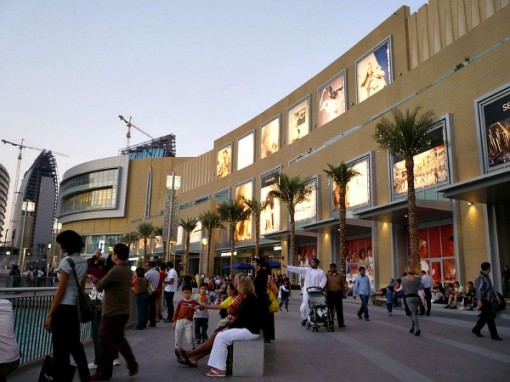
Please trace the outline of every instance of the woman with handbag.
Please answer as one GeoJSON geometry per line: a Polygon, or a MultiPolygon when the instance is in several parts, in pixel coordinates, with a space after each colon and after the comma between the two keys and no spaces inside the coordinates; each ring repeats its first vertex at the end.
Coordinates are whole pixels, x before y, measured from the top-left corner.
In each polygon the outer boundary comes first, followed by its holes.
{"type": "Polygon", "coordinates": [[[70,354],[74,359],[82,382],[89,381],[90,377],[87,360],[83,346],[80,341],[80,324],[77,307],[78,297],[78,291],[69,259],[72,259],[78,280],[83,288],[86,281],[87,261],[79,255],[84,244],[79,234],[71,230],[62,231],[55,239],[65,256],[61,259],[57,276],[59,280],[58,287],[45,321],[44,326],[46,330],[51,331],[52,335],[54,363],[54,382],[71,382],[74,371],[70,364],[70,354]]]}

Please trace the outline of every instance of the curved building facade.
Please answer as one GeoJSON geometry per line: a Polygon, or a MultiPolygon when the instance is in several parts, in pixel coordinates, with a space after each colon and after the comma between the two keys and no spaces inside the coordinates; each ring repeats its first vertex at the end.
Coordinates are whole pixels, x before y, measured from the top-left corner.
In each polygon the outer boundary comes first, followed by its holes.
{"type": "MultiPolygon", "coordinates": [[[[399,277],[409,261],[407,216],[406,172],[401,158],[380,149],[374,139],[376,125],[383,117],[391,119],[393,110],[412,110],[418,106],[433,111],[436,117],[433,130],[440,143],[424,149],[414,157],[421,266],[437,281],[445,283],[459,280],[463,285],[477,276],[482,261],[492,262],[495,285],[501,288],[501,267],[510,263],[509,215],[510,203],[504,196],[510,188],[510,73],[506,70],[510,45],[510,7],[505,0],[465,2],[431,0],[413,15],[403,6],[347,52],[287,96],[247,122],[216,140],[213,150],[194,158],[167,159],[130,162],[124,221],[132,225],[144,221],[164,226],[168,194],[164,177],[172,173],[181,176],[181,188],[177,191],[179,218],[195,217],[227,200],[255,199],[267,202],[260,219],[260,242],[262,254],[274,260],[289,262],[289,222],[286,207],[268,193],[276,187],[280,173],[301,177],[312,189],[311,198],[297,207],[296,215],[298,260],[303,265],[316,255],[324,266],[339,260],[338,209],[338,188],[324,171],[329,163],[335,165],[346,162],[360,173],[348,186],[348,240],[347,279],[353,279],[361,266],[365,267],[375,288],[386,285],[391,278],[399,277]]],[[[219,274],[231,259],[228,230],[218,230],[210,243],[203,242],[203,232],[198,230],[191,237],[190,272],[203,272],[208,268],[219,274]]],[[[255,223],[250,219],[237,225],[235,235],[236,262],[249,262],[255,247],[255,223]]],[[[108,220],[69,223],[85,236],[108,231],[108,220]]],[[[181,233],[172,249],[178,261],[183,249],[181,233]]]]}
{"type": "Polygon", "coordinates": [[[7,233],[5,230],[5,226],[7,223],[7,218],[6,213],[8,198],[10,179],[7,169],[2,165],[0,163],[0,237],[4,243],[8,240],[7,233]]]}

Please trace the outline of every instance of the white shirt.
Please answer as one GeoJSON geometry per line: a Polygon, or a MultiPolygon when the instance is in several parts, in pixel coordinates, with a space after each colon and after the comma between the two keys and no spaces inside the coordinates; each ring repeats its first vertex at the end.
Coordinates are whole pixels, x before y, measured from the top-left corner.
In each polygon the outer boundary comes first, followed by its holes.
{"type": "Polygon", "coordinates": [[[60,263],[59,268],[61,272],[63,271],[68,274],[68,279],[67,284],[64,295],[62,299],[60,304],[65,305],[76,305],[78,297],[78,290],[76,286],[76,283],[72,269],[67,259],[71,257],[75,264],[75,269],[77,276],[79,285],[85,276],[88,268],[86,260],[81,256],[76,253],[70,256],[66,256],[62,259],[60,263]]]}
{"type": "Polygon", "coordinates": [[[158,287],[160,276],[159,272],[154,268],[152,268],[144,274],[147,280],[151,283],[155,290],[158,287]]]}
{"type": "Polygon", "coordinates": [[[0,299],[0,364],[14,362],[20,358],[18,347],[14,333],[14,316],[11,301],[4,299],[0,299]]]}
{"type": "Polygon", "coordinates": [[[171,268],[166,275],[165,282],[171,281],[173,278],[174,282],[171,284],[167,284],[165,283],[164,287],[164,291],[167,292],[176,292],[178,287],[178,277],[177,273],[174,268],[171,268]]]}
{"type": "Polygon", "coordinates": [[[306,288],[313,287],[317,287],[324,288],[327,282],[326,276],[323,270],[319,268],[315,269],[309,267],[287,266],[287,271],[295,273],[305,276],[304,289],[306,292],[306,288]]]}
{"type": "Polygon", "coordinates": [[[432,286],[432,278],[426,274],[425,275],[421,275],[423,276],[421,277],[424,288],[431,288],[432,286]]]}

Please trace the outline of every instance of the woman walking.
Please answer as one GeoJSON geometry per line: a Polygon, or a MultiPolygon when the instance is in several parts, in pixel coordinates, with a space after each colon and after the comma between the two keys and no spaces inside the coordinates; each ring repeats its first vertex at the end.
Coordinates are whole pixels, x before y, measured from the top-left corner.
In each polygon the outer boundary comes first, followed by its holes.
{"type": "Polygon", "coordinates": [[[77,366],[81,382],[88,382],[90,378],[86,355],[83,346],[80,341],[80,323],[78,319],[77,303],[78,299],[78,291],[69,259],[74,262],[77,277],[82,289],[86,281],[87,262],[80,254],[83,243],[79,234],[71,230],[62,231],[55,239],[60,246],[64,256],[60,263],[60,277],[56,293],[44,324],[45,329],[52,332],[53,352],[55,367],[54,382],[72,382],[70,360],[71,353],[77,366]]]}
{"type": "Polygon", "coordinates": [[[420,277],[415,274],[415,270],[409,265],[406,269],[406,275],[402,279],[402,286],[406,302],[409,308],[411,313],[412,325],[410,332],[416,336],[420,336],[421,332],[419,325],[418,318],[418,310],[420,306],[420,298],[418,294],[418,290],[423,290],[423,284],[420,277]]]}

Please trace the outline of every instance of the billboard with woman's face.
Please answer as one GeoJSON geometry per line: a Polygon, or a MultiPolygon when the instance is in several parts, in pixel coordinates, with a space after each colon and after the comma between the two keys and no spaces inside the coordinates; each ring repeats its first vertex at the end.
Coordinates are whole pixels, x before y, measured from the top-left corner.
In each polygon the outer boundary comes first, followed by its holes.
{"type": "MultiPolygon", "coordinates": [[[[235,202],[238,206],[242,206],[246,211],[248,208],[243,201],[247,200],[253,200],[253,181],[249,181],[244,183],[237,185],[235,191],[235,202]]],[[[248,219],[241,221],[237,222],[234,237],[235,241],[245,241],[251,239],[252,225],[252,221],[250,216],[248,219]]]]}
{"type": "Polygon", "coordinates": [[[372,50],[359,59],[356,63],[357,100],[358,104],[381,90],[392,82],[391,42],[389,37],[372,50]]]}
{"type": "Polygon", "coordinates": [[[216,178],[222,178],[230,174],[232,170],[232,144],[228,144],[230,145],[225,146],[217,151],[216,178]]]}
{"type": "Polygon", "coordinates": [[[280,200],[270,195],[270,191],[274,190],[277,188],[280,172],[280,168],[279,168],[262,175],[260,176],[261,185],[261,190],[260,201],[265,203],[265,208],[261,211],[260,220],[260,233],[262,236],[272,232],[276,232],[280,230],[280,200]]]}
{"type": "Polygon", "coordinates": [[[344,70],[328,81],[318,89],[318,125],[319,127],[341,115],[346,112],[345,82],[346,72],[344,70]]]}
{"type": "Polygon", "coordinates": [[[310,104],[310,97],[306,97],[306,98],[300,101],[296,104],[289,108],[287,112],[287,129],[288,135],[287,139],[288,144],[292,143],[300,139],[308,134],[310,130],[311,121],[310,104]]]}
{"type": "Polygon", "coordinates": [[[239,170],[253,164],[254,160],[254,143],[255,136],[254,132],[253,132],[243,137],[238,140],[237,161],[237,169],[239,170]]]}
{"type": "MultiPolygon", "coordinates": [[[[370,196],[370,156],[366,156],[349,165],[359,174],[355,176],[348,182],[346,192],[346,208],[359,207],[369,205],[371,201],[370,196]]],[[[338,211],[340,206],[340,189],[337,183],[332,180],[331,182],[332,186],[331,201],[332,199],[332,211],[338,211]]]]}
{"type": "Polygon", "coordinates": [[[317,215],[317,186],[318,182],[316,177],[307,182],[306,181],[306,185],[311,191],[307,196],[305,200],[300,203],[296,204],[295,209],[295,222],[311,219],[315,219],[317,215]]]}
{"type": "Polygon", "coordinates": [[[262,159],[278,151],[280,144],[280,128],[281,120],[279,115],[267,123],[261,126],[261,155],[260,155],[262,159]]]}

